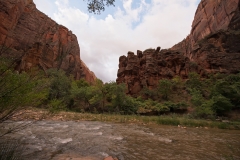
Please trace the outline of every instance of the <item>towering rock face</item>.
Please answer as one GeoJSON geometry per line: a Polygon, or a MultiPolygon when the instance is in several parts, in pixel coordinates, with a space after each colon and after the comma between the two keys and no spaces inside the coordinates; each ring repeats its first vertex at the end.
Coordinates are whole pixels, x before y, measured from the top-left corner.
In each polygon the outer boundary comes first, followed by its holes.
{"type": "Polygon", "coordinates": [[[72,75],[77,79],[84,78],[91,83],[95,80],[95,76],[93,72],[89,72],[85,64],[81,62],[80,55],[80,50],[76,36],[64,26],[58,24],[47,16],[38,10],[32,0],[0,0],[0,16],[1,20],[0,25],[0,40],[1,54],[9,57],[17,59],[17,64],[16,68],[20,71],[26,71],[34,67],[39,67],[45,71],[50,68],[63,69],[67,74],[72,75]],[[92,78],[85,78],[87,77],[94,77],[92,78]]]}
{"type": "Polygon", "coordinates": [[[142,88],[146,87],[151,89],[156,87],[159,80],[163,78],[168,78],[170,79],[176,76],[179,76],[184,79],[188,79],[188,73],[194,71],[205,77],[209,73],[236,73],[240,72],[240,0],[202,0],[197,9],[190,34],[181,42],[177,44],[170,49],[164,50],[160,50],[160,46],[156,49],[150,49],[146,50],[142,53],[141,51],[137,51],[137,56],[132,52],[128,52],[128,56],[121,56],[119,59],[119,66],[117,83],[126,83],[128,87],[128,93],[132,95],[137,94],[142,88]]]}
{"type": "Polygon", "coordinates": [[[192,24],[192,28],[191,32],[186,39],[172,47],[171,50],[176,50],[181,52],[191,60],[199,65],[207,71],[212,73],[217,72],[235,73],[240,71],[240,53],[239,55],[240,49],[240,0],[202,0],[200,3],[196,12],[194,20],[192,24]]]}
{"type": "Polygon", "coordinates": [[[239,30],[240,26],[240,4],[239,0],[230,0],[232,1],[224,0],[202,0],[199,5],[195,14],[194,20],[192,24],[192,28],[191,32],[188,37],[178,44],[172,47],[173,50],[177,50],[181,49],[188,54],[193,50],[197,48],[198,48],[198,42],[210,35],[216,33],[220,31],[235,30],[239,30]]]}

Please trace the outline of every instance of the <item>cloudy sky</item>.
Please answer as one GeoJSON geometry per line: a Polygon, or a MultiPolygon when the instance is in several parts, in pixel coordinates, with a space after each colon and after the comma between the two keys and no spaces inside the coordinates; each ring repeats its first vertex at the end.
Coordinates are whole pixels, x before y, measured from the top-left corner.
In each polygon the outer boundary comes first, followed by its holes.
{"type": "Polygon", "coordinates": [[[150,48],[155,48],[159,46],[162,48],[169,48],[183,39],[190,33],[191,27],[195,12],[200,0],[116,0],[115,7],[108,7],[100,15],[90,14],[87,9],[87,0],[34,0],[35,3],[38,9],[50,17],[58,23],[65,26],[77,36],[80,47],[80,54],[81,58],[91,70],[95,73],[97,77],[105,82],[111,81],[115,81],[117,77],[118,63],[119,57],[122,55],[127,55],[128,50],[136,53],[137,50],[144,50],[150,48]]]}

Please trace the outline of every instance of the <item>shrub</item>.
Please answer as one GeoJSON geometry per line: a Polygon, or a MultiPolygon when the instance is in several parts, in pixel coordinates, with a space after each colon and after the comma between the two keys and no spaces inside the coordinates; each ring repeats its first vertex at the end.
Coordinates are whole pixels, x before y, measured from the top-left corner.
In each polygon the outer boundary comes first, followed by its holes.
{"type": "Polygon", "coordinates": [[[186,83],[187,87],[190,89],[195,89],[200,90],[202,87],[201,78],[200,80],[200,75],[194,72],[190,72],[192,73],[189,73],[189,79],[186,83]]]}
{"type": "Polygon", "coordinates": [[[141,93],[142,95],[147,97],[148,98],[154,99],[155,96],[157,96],[157,91],[154,89],[152,89],[152,90],[146,87],[144,87],[141,91],[141,93]]]}
{"type": "Polygon", "coordinates": [[[160,93],[165,100],[168,100],[168,98],[170,94],[172,91],[173,84],[170,80],[164,79],[160,80],[159,79],[158,90],[157,88],[158,92],[159,93],[160,93]]]}
{"type": "Polygon", "coordinates": [[[212,118],[215,114],[215,113],[212,107],[214,103],[213,100],[204,100],[202,104],[200,106],[196,106],[195,109],[195,114],[197,117],[204,118],[212,118]]]}
{"type": "Polygon", "coordinates": [[[57,112],[61,110],[65,110],[66,109],[66,105],[64,104],[62,100],[56,99],[52,99],[48,104],[49,111],[52,113],[53,113],[57,112]]]}
{"type": "Polygon", "coordinates": [[[48,72],[51,78],[51,82],[50,86],[49,97],[50,100],[55,99],[59,99],[68,97],[70,95],[71,83],[70,79],[64,74],[66,73],[60,70],[59,71],[57,70],[52,69],[48,71],[48,72]]]}
{"type": "Polygon", "coordinates": [[[221,95],[216,95],[218,96],[214,96],[212,99],[213,102],[212,107],[215,112],[219,115],[224,115],[231,110],[233,106],[228,98],[225,97],[221,95]]]}

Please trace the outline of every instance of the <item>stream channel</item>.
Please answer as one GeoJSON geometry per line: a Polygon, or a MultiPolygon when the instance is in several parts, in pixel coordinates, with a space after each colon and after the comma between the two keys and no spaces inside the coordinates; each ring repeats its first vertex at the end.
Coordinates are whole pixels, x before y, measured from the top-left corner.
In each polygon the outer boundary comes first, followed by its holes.
{"type": "MultiPolygon", "coordinates": [[[[163,159],[174,160],[205,160],[209,159],[224,160],[240,160],[240,130],[234,130],[209,129],[203,128],[189,128],[183,129],[176,126],[148,125],[131,124],[109,123],[93,121],[82,121],[78,122],[70,121],[38,121],[17,132],[6,135],[1,139],[1,153],[16,145],[15,153],[18,159],[35,160],[71,160],[69,159],[76,160],[80,159],[87,160],[101,160],[108,156],[116,157],[119,160],[159,160],[163,159]]],[[[1,127],[1,132],[12,125],[27,123],[30,121],[17,121],[1,127]]]]}

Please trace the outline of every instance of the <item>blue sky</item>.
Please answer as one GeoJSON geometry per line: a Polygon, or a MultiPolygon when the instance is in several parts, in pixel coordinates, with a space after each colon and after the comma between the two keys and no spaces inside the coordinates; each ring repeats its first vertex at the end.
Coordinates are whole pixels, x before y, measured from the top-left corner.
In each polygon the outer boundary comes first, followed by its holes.
{"type": "Polygon", "coordinates": [[[80,54],[81,58],[91,70],[95,73],[97,77],[105,82],[111,81],[115,81],[117,77],[118,64],[118,60],[121,55],[126,55],[128,51],[132,51],[136,53],[137,50],[144,50],[148,48],[155,48],[159,46],[162,48],[169,48],[183,39],[190,33],[191,27],[195,12],[200,1],[201,0],[116,0],[115,7],[106,7],[105,11],[98,15],[89,13],[87,9],[87,0],[33,0],[35,3],[38,9],[50,17],[58,23],[68,27],[78,38],[78,42],[80,46],[80,54]]]}

